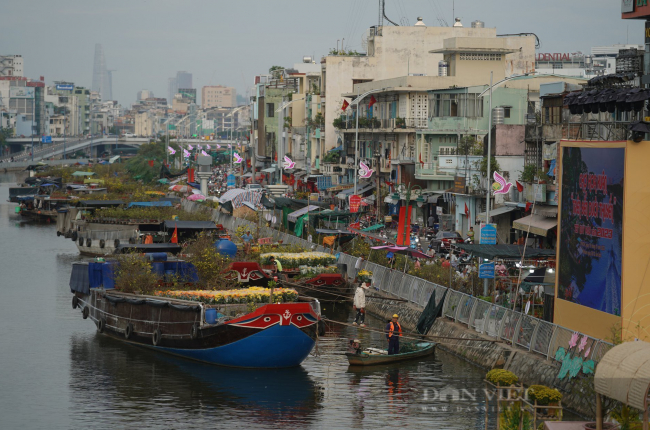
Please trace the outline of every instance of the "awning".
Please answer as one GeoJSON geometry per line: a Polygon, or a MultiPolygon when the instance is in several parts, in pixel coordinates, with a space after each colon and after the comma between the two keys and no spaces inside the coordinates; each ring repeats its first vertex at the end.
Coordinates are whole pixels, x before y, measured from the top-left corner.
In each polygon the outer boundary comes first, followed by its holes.
{"type": "Polygon", "coordinates": [[[558,207],[556,206],[536,205],[535,207],[534,214],[552,218],[557,218],[558,211],[558,207]]]}
{"type": "MultiPolygon", "coordinates": [[[[508,213],[518,208],[516,207],[509,206],[506,206],[497,208],[490,210],[490,217],[494,217],[508,213]]],[[[482,212],[477,215],[477,218],[479,221],[486,222],[486,212],[482,212]]]]}
{"type": "Polygon", "coordinates": [[[456,244],[455,247],[475,256],[478,257],[492,260],[496,258],[513,259],[521,260],[522,256],[525,252],[525,258],[555,258],[556,252],[553,250],[532,248],[518,245],[504,245],[456,244]]]}
{"type": "Polygon", "coordinates": [[[294,174],[294,177],[297,179],[307,175],[307,172],[305,171],[299,171],[294,174]]]}
{"type": "Polygon", "coordinates": [[[343,150],[343,145],[341,145],[339,146],[328,151],[328,152],[341,151],[343,150]]]}
{"type": "Polygon", "coordinates": [[[316,229],[316,233],[319,234],[338,235],[347,235],[351,234],[350,232],[345,230],[325,229],[316,229]]]}
{"type": "Polygon", "coordinates": [[[287,215],[287,219],[290,223],[291,222],[295,223],[299,217],[311,211],[316,211],[321,210],[319,206],[310,205],[296,211],[292,212],[287,215]]]}
{"type": "Polygon", "coordinates": [[[243,173],[242,177],[247,178],[252,177],[253,175],[253,174],[249,172],[244,174],[243,173]]]}
{"type": "MultiPolygon", "coordinates": [[[[376,184],[368,184],[363,187],[363,189],[359,184],[357,187],[357,195],[362,195],[362,194],[375,188],[376,184]]],[[[346,190],[336,195],[338,199],[344,200],[349,196],[354,194],[354,187],[351,188],[346,190]]]]}
{"type": "Polygon", "coordinates": [[[261,172],[268,173],[272,173],[276,172],[277,169],[274,167],[269,167],[271,168],[266,168],[261,170],[261,172]]]}
{"type": "Polygon", "coordinates": [[[117,156],[112,157],[109,159],[109,163],[112,164],[114,163],[122,157],[119,155],[115,155],[117,156]]]}
{"type": "Polygon", "coordinates": [[[557,227],[557,218],[549,218],[539,215],[530,215],[519,219],[513,222],[513,228],[518,229],[524,231],[528,231],[530,225],[530,232],[537,235],[543,236],[547,236],[548,231],[552,229],[557,227]]]}
{"type": "Polygon", "coordinates": [[[353,187],[353,184],[342,184],[344,185],[339,185],[328,188],[327,192],[332,192],[345,190],[353,187]]]}
{"type": "Polygon", "coordinates": [[[385,228],[385,225],[383,224],[375,224],[375,225],[362,229],[361,231],[365,232],[374,231],[380,229],[385,228]]]}
{"type": "Polygon", "coordinates": [[[111,207],[123,205],[125,202],[121,200],[77,200],[77,206],[86,207],[111,207]]]}
{"type": "Polygon", "coordinates": [[[597,393],[644,411],[647,406],[647,394],[650,387],[650,349],[650,343],[642,341],[622,343],[611,348],[600,360],[595,370],[594,381],[594,388],[597,393]]]}

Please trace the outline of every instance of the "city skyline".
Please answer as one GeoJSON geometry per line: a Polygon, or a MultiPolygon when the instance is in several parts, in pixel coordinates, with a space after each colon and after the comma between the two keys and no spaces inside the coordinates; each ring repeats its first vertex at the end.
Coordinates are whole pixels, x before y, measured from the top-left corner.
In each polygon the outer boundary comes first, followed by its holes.
{"type": "MultiPolygon", "coordinates": [[[[111,8],[100,8],[73,0],[62,0],[56,4],[34,0],[29,2],[33,37],[18,38],[0,37],[0,51],[4,54],[21,54],[24,59],[25,76],[35,79],[44,74],[47,85],[56,80],[70,81],[80,86],[92,87],[94,44],[101,44],[111,66],[120,72],[113,77],[113,97],[125,106],[135,102],[138,91],[147,88],[157,94],[168,94],[168,78],[181,69],[194,75],[194,87],[198,90],[207,85],[233,86],[243,96],[250,87],[255,75],[266,73],[271,66],[299,63],[303,55],[313,56],[316,62],[345,39],[345,48],[362,51],[361,37],[370,26],[377,24],[377,0],[340,1],[340,6],[324,9],[293,0],[287,0],[285,9],[263,3],[246,1],[215,7],[214,2],[196,1],[195,8],[219,13],[198,14],[192,27],[178,26],[175,19],[184,9],[172,1],[160,0],[153,9],[147,2],[135,3],[116,1],[111,8]],[[161,31],[157,33],[141,26],[142,16],[160,24],[161,31]],[[75,24],[59,26],[56,38],[47,35],[51,20],[75,24]],[[62,45],[75,47],[65,50],[64,56],[55,48],[62,45]],[[242,29],[247,20],[258,24],[242,29]],[[291,25],[276,26],[279,20],[291,25]]],[[[511,19],[530,15],[530,5],[512,0],[501,1],[498,9],[477,0],[455,3],[455,13],[467,27],[475,20],[482,20],[487,27],[496,27],[499,34],[529,32],[537,34],[543,44],[538,52],[589,52],[591,47],[619,43],[642,43],[642,22],[625,22],[614,18],[620,13],[620,4],[604,0],[590,1],[589,19],[585,19],[584,6],[552,0],[536,5],[534,18],[511,19]]],[[[408,3],[386,0],[386,14],[398,23],[412,25],[420,15],[427,26],[439,26],[442,20],[452,24],[452,2],[439,0],[413,0],[408,3]]],[[[23,25],[24,2],[4,5],[0,23],[6,34],[18,32],[23,25]]]]}

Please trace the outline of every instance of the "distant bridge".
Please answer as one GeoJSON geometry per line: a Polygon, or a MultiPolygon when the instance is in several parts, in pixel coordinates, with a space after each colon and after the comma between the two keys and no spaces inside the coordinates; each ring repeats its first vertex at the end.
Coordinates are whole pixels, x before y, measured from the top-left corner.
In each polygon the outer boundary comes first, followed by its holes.
{"type": "MultiPolygon", "coordinates": [[[[51,143],[41,143],[40,140],[34,140],[34,149],[33,160],[34,162],[55,157],[63,156],[64,151],[67,156],[71,155],[80,150],[85,150],[90,148],[91,158],[98,158],[99,154],[104,151],[109,149],[113,146],[138,146],[152,141],[152,138],[117,138],[114,136],[103,136],[90,139],[86,138],[53,138],[51,143]]],[[[24,146],[24,151],[14,153],[0,159],[3,161],[1,167],[9,167],[12,163],[8,161],[13,157],[15,162],[32,162],[31,149],[32,138],[11,138],[7,140],[9,144],[18,144],[24,146]]],[[[181,139],[180,143],[203,144],[221,144],[236,143],[236,141],[222,140],[207,141],[198,139],[181,139]]],[[[177,143],[175,139],[169,142],[177,143]]]]}

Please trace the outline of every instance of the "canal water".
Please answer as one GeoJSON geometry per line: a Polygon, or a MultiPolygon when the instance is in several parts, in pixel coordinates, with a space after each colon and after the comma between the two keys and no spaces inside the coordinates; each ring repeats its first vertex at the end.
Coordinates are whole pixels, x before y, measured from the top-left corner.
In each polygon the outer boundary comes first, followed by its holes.
{"type": "MultiPolygon", "coordinates": [[[[300,367],[275,371],[222,368],[179,359],[125,344],[98,334],[93,323],[71,307],[71,296],[68,285],[71,263],[82,260],[72,240],[56,237],[54,225],[41,225],[25,222],[14,213],[15,205],[7,202],[9,185],[17,179],[13,175],[0,175],[0,429],[10,429],[199,428],[397,428],[484,429],[485,397],[482,390],[484,371],[440,350],[434,356],[395,365],[363,370],[349,370],[344,354],[348,339],[359,338],[363,345],[385,346],[385,342],[378,333],[359,332],[356,328],[337,326],[320,340],[312,355],[300,367]]],[[[323,303],[323,313],[332,319],[352,322],[350,307],[323,303]]],[[[370,318],[369,326],[382,327],[384,322],[370,318]]]]}

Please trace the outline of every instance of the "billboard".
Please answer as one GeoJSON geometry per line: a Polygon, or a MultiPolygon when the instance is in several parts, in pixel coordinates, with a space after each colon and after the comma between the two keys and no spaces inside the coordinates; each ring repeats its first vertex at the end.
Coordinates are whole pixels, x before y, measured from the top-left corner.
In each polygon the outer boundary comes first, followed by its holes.
{"type": "Polygon", "coordinates": [[[616,316],[621,316],[621,271],[622,267],[623,211],[625,159],[625,148],[581,147],[562,147],[562,188],[559,237],[558,298],[616,316]]]}
{"type": "Polygon", "coordinates": [[[56,90],[65,91],[71,91],[74,89],[74,85],[72,84],[57,84],[56,86],[56,90]]]}
{"type": "Polygon", "coordinates": [[[10,98],[32,99],[34,98],[35,90],[33,87],[10,87],[9,94],[10,98]]]}

